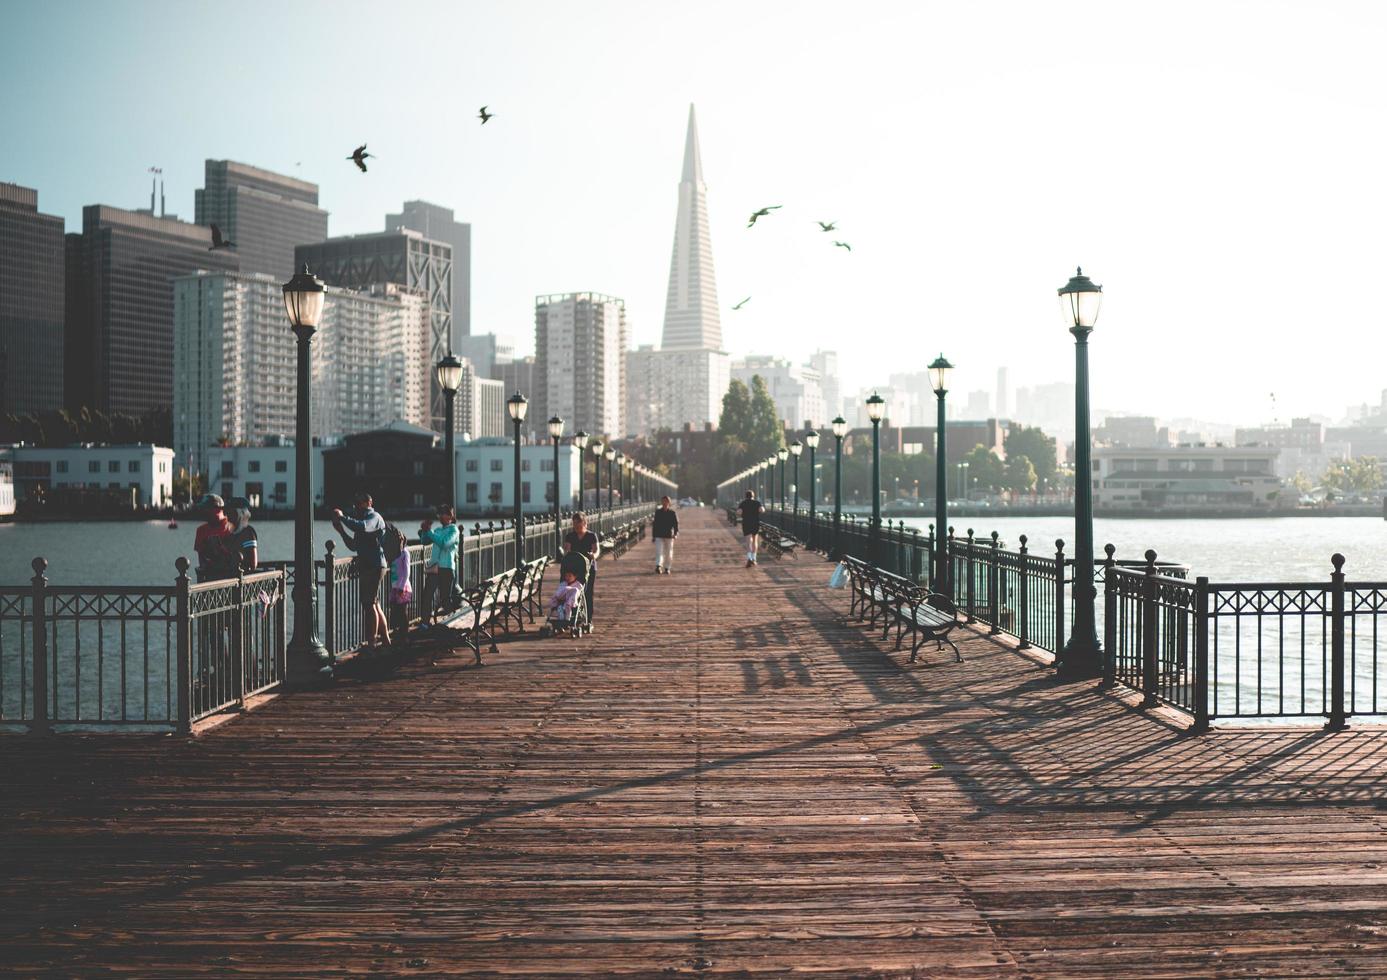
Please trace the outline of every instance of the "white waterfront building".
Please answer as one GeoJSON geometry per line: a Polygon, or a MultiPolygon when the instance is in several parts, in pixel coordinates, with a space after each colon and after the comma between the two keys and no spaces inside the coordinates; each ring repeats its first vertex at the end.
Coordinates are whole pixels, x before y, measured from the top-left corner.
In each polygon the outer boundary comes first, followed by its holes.
{"type": "Polygon", "coordinates": [[[134,492],[134,505],[141,508],[168,506],[172,501],[172,489],[174,452],[171,448],[142,444],[115,445],[80,443],[67,446],[46,448],[22,445],[0,449],[0,457],[9,461],[12,467],[15,497],[22,500],[38,489],[80,488],[116,491],[129,489],[134,492]]]}
{"type": "MultiPolygon", "coordinates": [[[[502,516],[509,516],[514,504],[514,443],[509,439],[480,439],[458,446],[455,451],[455,477],[462,511],[481,513],[495,510],[502,516]]],[[[530,444],[521,446],[522,511],[529,513],[552,510],[554,499],[554,450],[552,444],[530,444]]],[[[578,469],[583,454],[565,437],[559,445],[558,492],[561,509],[571,509],[576,505],[579,480],[578,469]]],[[[591,490],[591,461],[587,459],[589,484],[586,489],[591,490]]],[[[603,473],[605,486],[605,461],[603,473]]]]}
{"type": "Polygon", "coordinates": [[[1222,445],[1183,445],[1171,447],[1098,447],[1093,450],[1093,484],[1095,505],[1107,511],[1177,509],[1184,507],[1242,509],[1275,507],[1282,491],[1277,474],[1278,447],[1230,447],[1222,445]]]}
{"type": "MultiPolygon", "coordinates": [[[[225,498],[240,497],[248,499],[255,511],[293,511],[297,491],[295,445],[286,441],[277,444],[250,446],[212,446],[205,450],[207,462],[207,489],[225,498]]],[[[323,445],[313,445],[310,457],[313,500],[315,507],[323,504],[323,445]]]]}

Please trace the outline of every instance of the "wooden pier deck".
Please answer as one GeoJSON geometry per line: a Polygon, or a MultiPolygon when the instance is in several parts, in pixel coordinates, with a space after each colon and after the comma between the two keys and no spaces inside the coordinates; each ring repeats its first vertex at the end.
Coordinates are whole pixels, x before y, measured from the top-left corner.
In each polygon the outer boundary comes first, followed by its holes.
{"type": "Polygon", "coordinates": [[[979,634],[963,641],[964,665],[932,652],[917,666],[843,621],[847,597],[824,587],[831,567],[812,556],[745,570],[734,533],[712,512],[684,511],[676,575],[654,577],[649,542],[600,569],[595,637],[508,642],[478,670],[468,654],[426,649],[389,671],[360,665],[328,690],[284,697],[198,738],[111,736],[0,737],[0,972],[35,975],[606,974],[998,976],[1387,975],[1387,820],[1382,803],[1387,734],[1268,730],[1189,737],[1083,685],[1061,685],[1038,663],[979,634]]]}

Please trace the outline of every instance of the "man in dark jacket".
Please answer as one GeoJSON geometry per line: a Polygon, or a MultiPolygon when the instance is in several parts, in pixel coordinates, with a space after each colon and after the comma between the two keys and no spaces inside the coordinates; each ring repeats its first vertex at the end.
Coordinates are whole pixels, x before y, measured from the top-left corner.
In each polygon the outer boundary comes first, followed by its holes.
{"type": "Polygon", "coordinates": [[[656,552],[656,574],[671,574],[674,542],[679,532],[679,523],[677,513],[672,507],[671,497],[663,496],[653,519],[652,531],[656,552]]]}
{"type": "Polygon", "coordinates": [[[738,508],[741,519],[741,529],[746,545],[746,567],[751,567],[756,564],[757,556],[757,549],[760,526],[760,520],[764,507],[760,501],[756,499],[753,491],[748,490],[738,508]]]}

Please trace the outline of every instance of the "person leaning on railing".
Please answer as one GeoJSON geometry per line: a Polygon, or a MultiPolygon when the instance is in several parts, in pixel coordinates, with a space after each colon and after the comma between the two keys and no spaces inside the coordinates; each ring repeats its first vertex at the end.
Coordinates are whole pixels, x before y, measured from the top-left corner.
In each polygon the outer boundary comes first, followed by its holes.
{"type": "Polygon", "coordinates": [[[438,527],[433,527],[431,520],[426,519],[420,524],[419,535],[421,543],[431,545],[431,569],[426,570],[423,603],[421,611],[424,627],[433,625],[437,605],[441,602],[447,610],[456,607],[455,597],[457,577],[457,557],[461,535],[453,507],[441,504],[436,511],[439,523],[438,527]]]}

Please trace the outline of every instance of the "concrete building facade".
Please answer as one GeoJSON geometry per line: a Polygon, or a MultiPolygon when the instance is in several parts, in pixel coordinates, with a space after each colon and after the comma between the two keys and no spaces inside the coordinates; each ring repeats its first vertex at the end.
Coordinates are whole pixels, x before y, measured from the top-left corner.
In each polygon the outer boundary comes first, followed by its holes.
{"type": "Polygon", "coordinates": [[[1189,508],[1244,509],[1269,509],[1275,506],[1280,495],[1280,481],[1276,474],[1279,449],[1267,447],[1202,446],[1124,448],[1103,446],[1093,450],[1094,505],[1107,510],[1155,510],[1189,508]]]}
{"type": "Polygon", "coordinates": [[[753,377],[760,376],[765,382],[780,419],[791,429],[798,429],[807,421],[822,426],[832,419],[827,416],[819,371],[808,365],[796,365],[788,359],[765,355],[754,355],[731,362],[731,377],[751,387],[753,377]]]}
{"type": "Polygon", "coordinates": [[[582,429],[594,435],[619,436],[625,432],[626,317],[624,300],[598,293],[584,292],[536,297],[536,357],[534,371],[534,391],[528,413],[536,427],[555,414],[565,419],[569,432],[582,429]]]}
{"type": "Polygon", "coordinates": [[[677,431],[688,425],[702,425],[720,419],[722,399],[731,380],[731,359],[725,352],[701,348],[657,350],[649,345],[626,353],[626,429],[629,434],[643,435],[663,431],[677,431]]]}
{"type": "Polygon", "coordinates": [[[234,161],[205,160],[204,187],[195,191],[195,223],[201,225],[217,224],[225,239],[234,242],[241,272],[269,274],[282,283],[294,275],[295,246],[326,240],[328,231],[328,213],[318,206],[318,188],[315,184],[234,161]]]}
{"type": "Polygon", "coordinates": [[[127,445],[75,444],[70,446],[46,448],[21,445],[9,448],[6,453],[13,466],[14,485],[17,498],[24,499],[39,491],[57,488],[84,488],[96,490],[132,491],[136,508],[168,506],[172,501],[172,488],[174,451],[170,448],[145,444],[127,445]]]}
{"type": "Polygon", "coordinates": [[[210,229],[178,220],[93,204],[83,209],[83,231],[65,236],[66,326],[64,337],[64,399],[70,410],[88,407],[104,411],[138,414],[171,404],[173,392],[174,279],[200,270],[237,272],[240,260],[229,250],[210,251],[210,229]]]}
{"type": "Polygon", "coordinates": [[[420,233],[426,239],[448,243],[451,248],[451,337],[453,353],[461,353],[462,339],[471,335],[470,312],[471,287],[470,272],[471,240],[471,224],[455,221],[453,210],[424,201],[417,200],[404,202],[401,213],[386,215],[386,231],[409,230],[420,233]]]}
{"type": "Polygon", "coordinates": [[[52,411],[63,407],[63,353],[65,304],[64,281],[64,219],[39,212],[37,191],[14,184],[0,182],[0,414],[52,411]]]}

